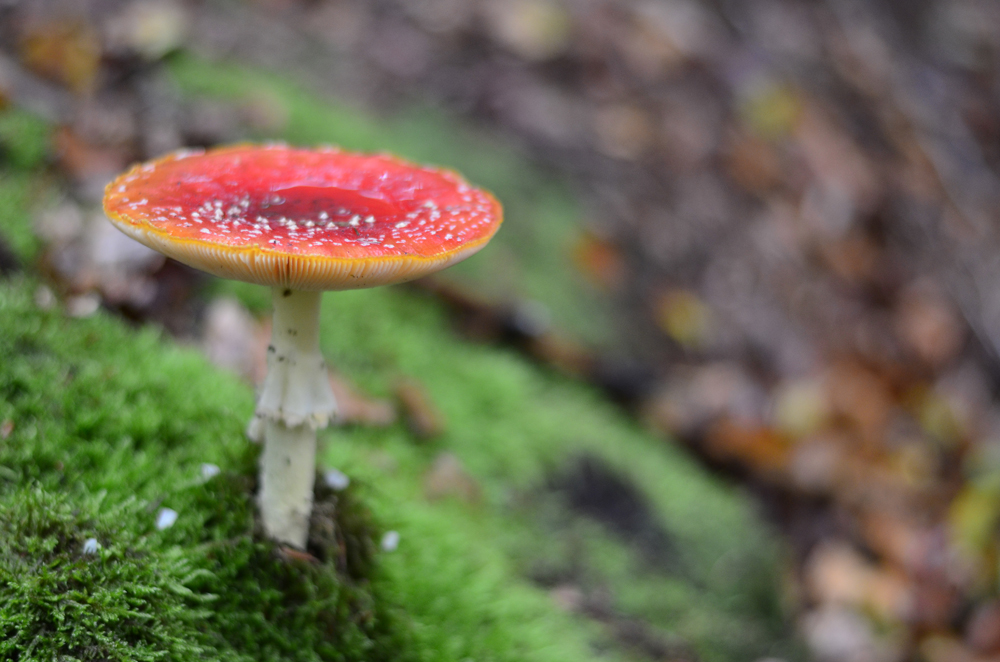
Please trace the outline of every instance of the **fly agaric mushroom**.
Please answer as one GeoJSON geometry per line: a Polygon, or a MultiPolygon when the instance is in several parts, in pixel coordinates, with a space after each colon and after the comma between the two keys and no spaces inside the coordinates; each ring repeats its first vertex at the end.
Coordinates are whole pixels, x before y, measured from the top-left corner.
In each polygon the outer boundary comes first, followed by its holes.
{"type": "Polygon", "coordinates": [[[296,149],[281,145],[240,145],[209,150],[180,151],[130,169],[106,186],[104,211],[122,232],[173,259],[215,275],[272,287],[274,312],[268,368],[248,434],[263,441],[259,503],[265,532],[276,540],[304,549],[307,538],[315,472],[316,430],[327,425],[337,411],[319,346],[319,308],[322,291],[364,288],[408,281],[445,268],[479,251],[495,233],[503,219],[500,204],[488,193],[473,187],[452,171],[416,166],[391,156],[355,154],[334,148],[296,149]]]}

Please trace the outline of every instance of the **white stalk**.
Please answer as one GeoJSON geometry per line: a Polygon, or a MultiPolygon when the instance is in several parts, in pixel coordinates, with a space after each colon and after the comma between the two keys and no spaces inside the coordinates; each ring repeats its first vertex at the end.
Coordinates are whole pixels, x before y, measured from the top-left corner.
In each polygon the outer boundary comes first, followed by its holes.
{"type": "Polygon", "coordinates": [[[280,421],[267,420],[264,424],[264,447],[261,459],[261,483],[259,495],[259,506],[265,531],[273,539],[293,546],[299,549],[305,549],[308,537],[315,476],[316,430],[304,425],[289,427],[280,421]]]}
{"type": "Polygon", "coordinates": [[[330,385],[325,363],[319,348],[319,315],[322,292],[303,291],[273,288],[273,305],[272,340],[268,350],[268,370],[259,395],[256,411],[256,417],[283,421],[290,426],[307,425],[314,429],[325,427],[336,414],[336,402],[330,385]]]}
{"type": "Polygon", "coordinates": [[[273,292],[274,308],[271,344],[268,349],[268,373],[262,386],[254,418],[247,433],[255,441],[263,440],[264,448],[261,458],[261,483],[258,499],[266,534],[279,541],[304,549],[307,540],[315,473],[316,430],[327,425],[336,412],[336,404],[319,347],[319,309],[322,293],[275,288],[273,292]]]}

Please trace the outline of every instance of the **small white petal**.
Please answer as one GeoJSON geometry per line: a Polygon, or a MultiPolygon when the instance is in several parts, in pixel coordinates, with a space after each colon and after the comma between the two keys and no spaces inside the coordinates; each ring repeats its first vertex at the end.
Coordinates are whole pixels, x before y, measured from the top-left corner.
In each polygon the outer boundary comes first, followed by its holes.
{"type": "Polygon", "coordinates": [[[380,546],[383,551],[388,552],[393,552],[398,548],[400,541],[400,534],[396,531],[387,531],[382,538],[380,546]]]}
{"type": "Polygon", "coordinates": [[[219,474],[221,470],[217,465],[209,463],[202,463],[200,469],[202,479],[206,481],[219,474]]]}
{"type": "Polygon", "coordinates": [[[334,468],[329,468],[324,474],[324,480],[327,486],[336,491],[341,491],[347,488],[350,484],[350,478],[345,474],[334,468]]]}
{"type": "Polygon", "coordinates": [[[99,543],[96,538],[88,538],[84,543],[82,551],[83,551],[83,554],[96,554],[101,547],[99,543]]]}
{"type": "Polygon", "coordinates": [[[156,528],[159,530],[163,530],[172,526],[176,521],[178,517],[178,513],[170,508],[161,508],[157,515],[156,524],[156,528]]]}

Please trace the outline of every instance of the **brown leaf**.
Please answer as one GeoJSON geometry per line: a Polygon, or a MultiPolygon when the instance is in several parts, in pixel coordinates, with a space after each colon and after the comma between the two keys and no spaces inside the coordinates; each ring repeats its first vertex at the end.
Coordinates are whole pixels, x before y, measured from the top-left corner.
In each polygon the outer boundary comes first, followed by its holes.
{"type": "Polygon", "coordinates": [[[765,140],[747,132],[733,132],[729,137],[724,155],[726,167],[730,177],[740,186],[749,193],[764,194],[776,188],[783,180],[783,169],[781,160],[774,146],[765,140]]]}
{"type": "Polygon", "coordinates": [[[819,252],[825,263],[835,275],[848,283],[855,284],[862,284],[869,281],[873,278],[881,256],[878,248],[870,238],[858,232],[848,232],[845,236],[819,242],[819,252]]]}
{"type": "Polygon", "coordinates": [[[806,103],[799,114],[794,133],[797,144],[811,172],[816,178],[821,189],[835,192],[844,198],[851,208],[864,210],[871,209],[877,198],[881,185],[877,171],[866,155],[846,132],[818,104],[806,103]]]}
{"type": "Polygon", "coordinates": [[[609,240],[587,231],[576,242],[573,252],[574,261],[578,269],[592,282],[606,291],[617,291],[623,283],[625,276],[625,263],[618,247],[609,240]]]}
{"type": "Polygon", "coordinates": [[[856,426],[865,443],[875,448],[879,447],[894,407],[894,399],[888,384],[875,373],[859,364],[849,361],[841,361],[834,364],[827,376],[826,387],[834,413],[856,426]]]}
{"type": "Polygon", "coordinates": [[[529,340],[528,348],[532,355],[545,363],[554,367],[564,373],[577,377],[582,377],[586,375],[593,362],[591,353],[585,346],[568,337],[554,331],[549,331],[529,340]]]}
{"type": "Polygon", "coordinates": [[[409,378],[402,378],[396,381],[395,394],[402,408],[403,414],[409,428],[419,439],[427,440],[441,435],[445,430],[445,425],[442,414],[433,403],[425,387],[419,381],[409,378]]]}
{"type": "Polygon", "coordinates": [[[628,160],[635,160],[641,157],[654,142],[655,134],[654,124],[646,112],[636,105],[624,104],[616,104],[597,109],[593,117],[594,137],[597,149],[604,154],[613,158],[628,160]]]}
{"type": "Polygon", "coordinates": [[[337,420],[342,423],[362,425],[376,427],[386,427],[394,423],[397,417],[396,408],[390,400],[370,397],[362,393],[345,377],[330,371],[329,380],[337,402],[338,410],[337,420]]]}
{"type": "Polygon", "coordinates": [[[903,292],[895,312],[895,325],[897,333],[907,345],[919,358],[932,367],[940,367],[955,357],[961,349],[965,336],[965,328],[956,309],[933,284],[921,281],[912,285],[903,292]]]}
{"type": "Polygon", "coordinates": [[[121,148],[99,146],[87,142],[68,127],[63,127],[55,132],[53,141],[61,167],[73,178],[82,182],[102,181],[102,185],[116,173],[124,169],[130,159],[129,154],[121,148]]]}
{"type": "Polygon", "coordinates": [[[101,44],[96,30],[87,23],[76,21],[56,21],[35,26],[25,31],[20,41],[20,53],[23,63],[30,69],[42,76],[60,82],[79,94],[89,93],[94,88],[101,58],[101,44]]]}
{"type": "Polygon", "coordinates": [[[996,600],[990,600],[976,606],[966,626],[965,635],[965,642],[974,651],[981,654],[1000,654],[1000,603],[996,600]]]}
{"type": "Polygon", "coordinates": [[[933,557],[941,551],[937,545],[930,530],[906,520],[897,513],[870,508],[863,511],[860,516],[861,533],[867,545],[882,557],[908,572],[926,574],[935,570],[933,557]]]}
{"type": "Polygon", "coordinates": [[[319,564],[319,559],[305,551],[298,550],[294,548],[286,546],[277,547],[277,554],[283,561],[288,562],[296,561],[311,564],[319,564]]]}
{"type": "Polygon", "coordinates": [[[898,621],[907,617],[911,606],[910,585],[902,575],[888,571],[869,561],[844,542],[825,542],[813,551],[806,564],[805,581],[813,599],[821,603],[841,604],[864,608],[872,611],[884,621],[898,621]]]}
{"type": "Polygon", "coordinates": [[[711,457],[726,461],[736,461],[748,467],[763,477],[772,479],[786,475],[790,456],[788,439],[774,430],[765,426],[742,423],[729,418],[723,418],[711,426],[705,437],[705,450],[711,457]]]}
{"type": "Polygon", "coordinates": [[[425,496],[430,500],[436,500],[446,497],[456,497],[463,501],[471,503],[478,502],[481,497],[481,490],[478,484],[466,470],[458,457],[451,453],[441,453],[435,460],[425,475],[423,483],[425,496]]]}
{"type": "Polygon", "coordinates": [[[789,465],[789,475],[795,487],[809,494],[829,494],[838,484],[846,463],[845,457],[848,452],[847,444],[839,435],[825,434],[804,439],[793,445],[789,465]]]}

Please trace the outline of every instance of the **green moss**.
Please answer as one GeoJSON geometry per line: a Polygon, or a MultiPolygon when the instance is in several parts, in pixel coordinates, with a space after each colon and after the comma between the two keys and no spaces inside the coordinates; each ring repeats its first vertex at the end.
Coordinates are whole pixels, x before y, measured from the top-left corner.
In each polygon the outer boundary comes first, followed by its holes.
{"type": "Polygon", "coordinates": [[[747,659],[777,652],[771,647],[785,637],[782,609],[775,590],[777,582],[776,549],[746,500],[708,477],[676,449],[641,431],[587,387],[536,368],[511,352],[456,341],[441,310],[426,298],[401,289],[385,289],[327,294],[322,308],[323,350],[333,364],[374,393],[388,393],[397,376],[418,376],[448,422],[446,433],[430,448],[417,446],[403,428],[328,433],[327,461],[384,485],[404,539],[426,527],[421,514],[426,507],[421,478],[443,448],[457,455],[482,488],[485,504],[448,504],[450,518],[462,527],[447,534],[452,539],[461,536],[465,550],[491,546],[509,570],[528,577],[547,559],[560,579],[613,594],[613,608],[621,617],[648,620],[691,643],[705,660],[747,659]],[[649,525],[667,533],[677,563],[661,567],[644,562],[641,541],[625,538],[606,528],[595,537],[582,533],[598,531],[588,517],[571,509],[545,486],[582,455],[595,458],[633,487],[649,508],[649,525]],[[407,524],[408,517],[418,517],[420,525],[407,524]]]}
{"type": "MultiPolygon", "coordinates": [[[[525,642],[548,643],[535,624],[520,626],[511,604],[528,603],[543,617],[552,608],[524,584],[507,594],[511,578],[496,552],[480,561],[464,558],[461,534],[450,545],[428,532],[453,529],[456,524],[424,505],[406,516],[428,519],[417,564],[378,569],[372,557],[378,526],[350,490],[337,496],[335,537],[314,549],[318,562],[291,561],[254,533],[251,496],[255,454],[241,432],[252,411],[252,393],[233,378],[212,371],[199,356],[168,344],[152,329],[137,334],[101,315],[79,321],[36,309],[29,296],[30,281],[0,285],[0,422],[6,422],[6,438],[0,446],[0,510],[11,515],[1,532],[4,572],[0,586],[0,632],[19,632],[16,649],[28,659],[53,659],[61,654],[93,659],[184,659],[179,651],[202,650],[198,659],[277,660],[456,660],[468,655],[480,659],[586,659],[580,632],[555,645],[561,656],[525,650],[525,642]],[[48,544],[52,555],[43,563],[73,574],[77,585],[18,571],[22,558],[48,544]],[[86,537],[97,537],[106,553],[132,560],[125,567],[89,562],[80,552],[86,537]],[[65,610],[78,593],[105,587],[103,610],[65,610]],[[154,520],[160,506],[179,512],[178,522],[164,532],[155,531],[154,520]],[[223,468],[223,473],[205,482],[199,478],[200,465],[207,461],[223,468]],[[123,615],[129,604],[147,616],[140,630],[123,615]],[[115,514],[102,519],[94,508],[77,509],[97,498],[115,514]],[[38,530],[17,525],[29,510],[44,522],[38,530]],[[132,591],[141,591],[143,601],[130,603],[132,591]],[[55,637],[50,623],[60,624],[55,637]]],[[[385,518],[396,518],[376,492],[371,498],[385,518]]]]}
{"type": "Polygon", "coordinates": [[[71,502],[65,494],[54,494],[29,485],[6,494],[0,507],[0,659],[19,661],[60,659],[141,661],[194,659],[205,651],[187,636],[200,612],[184,599],[192,593],[183,585],[193,577],[188,561],[178,554],[153,554],[148,541],[135,535],[124,523],[133,518],[138,505],[135,501],[125,501],[108,508],[102,494],[71,502]],[[91,554],[83,550],[88,539],[100,545],[91,554]]]}
{"type": "Polygon", "coordinates": [[[41,243],[33,233],[29,210],[36,198],[41,196],[45,188],[36,171],[43,163],[50,150],[49,137],[52,129],[47,123],[36,116],[19,109],[0,110],[0,243],[10,248],[18,259],[25,263],[33,261],[40,249],[41,243]]]}
{"type": "Polygon", "coordinates": [[[31,218],[28,211],[34,192],[38,187],[38,180],[29,173],[6,168],[0,163],[0,241],[8,247],[20,261],[27,263],[32,261],[37,255],[42,244],[32,231],[31,218]]]}
{"type": "Polygon", "coordinates": [[[51,126],[39,117],[23,110],[14,108],[0,111],[0,163],[5,162],[16,169],[28,170],[39,167],[48,155],[50,147],[49,142],[51,126]]]}
{"type": "MultiPolygon", "coordinates": [[[[326,351],[372,390],[384,392],[396,374],[420,374],[448,421],[448,433],[432,447],[417,447],[405,428],[336,430],[324,435],[324,460],[349,472],[364,499],[342,494],[340,529],[347,538],[313,550],[317,563],[290,561],[254,534],[251,499],[255,450],[241,436],[253,405],[250,390],[149,330],[135,333],[100,315],[79,321],[34,308],[27,281],[0,287],[0,420],[13,424],[0,448],[0,510],[21,514],[32,489],[71,543],[53,547],[56,567],[79,562],[82,540],[91,536],[124,558],[143,552],[121,583],[162,588],[144,594],[155,622],[142,632],[164,638],[156,650],[168,657],[183,644],[203,648],[200,659],[408,659],[580,660],[595,658],[589,647],[611,635],[553,607],[550,598],[523,579],[547,557],[556,568],[566,564],[576,539],[588,570],[573,581],[614,584],[618,610],[625,616],[652,620],[693,644],[705,659],[737,659],[767,652],[781,636],[770,591],[765,611],[746,599],[773,575],[769,546],[744,508],[680,457],[629,426],[584,389],[539,371],[511,354],[455,342],[440,311],[418,296],[391,290],[330,296],[323,310],[326,351]],[[587,526],[563,508],[559,527],[539,514],[537,491],[568,454],[587,448],[633,479],[648,496],[662,525],[676,538],[686,575],[644,567],[621,540],[579,534],[587,526]],[[485,493],[482,503],[429,503],[422,494],[422,477],[436,453],[445,447],[458,454],[485,493]],[[384,527],[401,533],[400,550],[372,558],[373,541],[384,527]],[[170,507],[180,514],[176,525],[160,533],[152,526],[159,507],[170,507]],[[100,510],[82,507],[95,497],[115,513],[116,530],[101,528],[100,510]],[[198,477],[202,462],[220,465],[224,473],[206,482],[198,477]],[[57,504],[74,504],[75,519],[65,520],[57,504]],[[328,549],[353,549],[354,561],[328,549]]],[[[16,628],[39,641],[44,630],[24,627],[33,609],[49,614],[62,595],[50,585],[39,587],[28,574],[8,570],[0,592],[0,628],[16,628]]],[[[67,633],[133,631],[125,619],[94,625],[72,614],[63,621],[67,633]]],[[[5,568],[14,568],[10,550],[31,548],[23,529],[4,531],[5,568]]],[[[107,566],[93,565],[83,584],[102,584],[107,566]]],[[[66,640],[52,639],[51,653],[71,654],[66,640]]],[[[141,652],[152,640],[128,644],[141,652]]]]}
{"type": "MultiPolygon", "coordinates": [[[[324,432],[321,461],[348,472],[353,485],[346,493],[321,493],[310,559],[294,559],[255,532],[252,499],[257,450],[242,435],[254,402],[251,389],[151,329],[133,330],[102,314],[80,320],[36,308],[30,295],[37,283],[29,277],[0,283],[0,637],[0,659],[26,660],[427,660],[565,661],[646,659],[623,642],[613,623],[600,624],[557,608],[545,589],[565,582],[608,597],[614,620],[641,623],[658,639],[687,642],[705,660],[740,660],[790,653],[776,590],[775,547],[740,495],[710,479],[673,447],[643,432],[590,389],[540,369],[512,352],[461,342],[449,328],[447,316],[433,300],[407,290],[388,289],[327,295],[323,307],[323,350],[334,364],[371,393],[388,395],[397,376],[417,377],[445,416],[446,432],[432,443],[419,443],[401,423],[387,429],[349,428],[324,432]],[[609,521],[575,507],[557,485],[577,457],[591,457],[633,486],[650,525],[668,540],[667,564],[609,521]],[[439,452],[455,453],[483,492],[478,502],[428,501],[423,478],[439,452]],[[398,551],[376,554],[375,542],[387,528],[401,533],[398,551]],[[179,512],[178,522],[163,532],[153,525],[163,506],[179,512]],[[204,462],[223,469],[210,481],[200,478],[204,462]],[[101,543],[97,555],[82,553],[90,537],[101,543]]],[[[0,210],[16,222],[0,226],[28,263],[37,247],[27,210],[39,186],[36,175],[0,169],[0,210]]],[[[260,288],[221,282],[215,290],[234,293],[260,311],[268,309],[268,293],[260,288]]]]}
{"type": "MultiPolygon", "coordinates": [[[[192,585],[196,593],[213,596],[210,613],[203,622],[221,646],[248,660],[416,660],[405,625],[391,601],[375,593],[370,581],[375,572],[375,528],[370,511],[355,498],[356,487],[338,494],[328,490],[319,493],[312,530],[328,531],[328,537],[309,546],[314,559],[297,558],[252,534],[253,514],[249,496],[255,462],[250,462],[240,472],[228,473],[207,482],[199,490],[191,511],[209,515],[198,527],[212,537],[197,550],[206,569],[192,585]],[[227,530],[238,535],[227,537],[219,534],[227,530]]],[[[176,532],[178,545],[191,538],[183,532],[176,532]]]]}
{"type": "Polygon", "coordinates": [[[0,539],[3,553],[0,580],[0,633],[16,633],[8,650],[28,659],[49,660],[65,654],[83,660],[194,659],[284,660],[388,659],[402,656],[401,635],[390,628],[391,602],[377,599],[369,578],[376,527],[349,493],[341,496],[335,524],[342,536],[330,542],[358,557],[358,547],[369,550],[351,564],[321,549],[316,564],[297,565],[255,534],[252,500],[254,451],[241,434],[252,408],[251,390],[225,375],[214,374],[198,356],[167,344],[152,330],[137,334],[102,316],[77,321],[37,310],[27,295],[28,282],[0,287],[0,419],[8,425],[0,451],[0,539]],[[176,525],[160,533],[153,525],[159,507],[169,507],[180,513],[176,525]],[[206,482],[199,478],[201,463],[215,463],[226,471],[206,482]],[[103,546],[98,556],[82,554],[84,540],[94,536],[103,546]]]}

